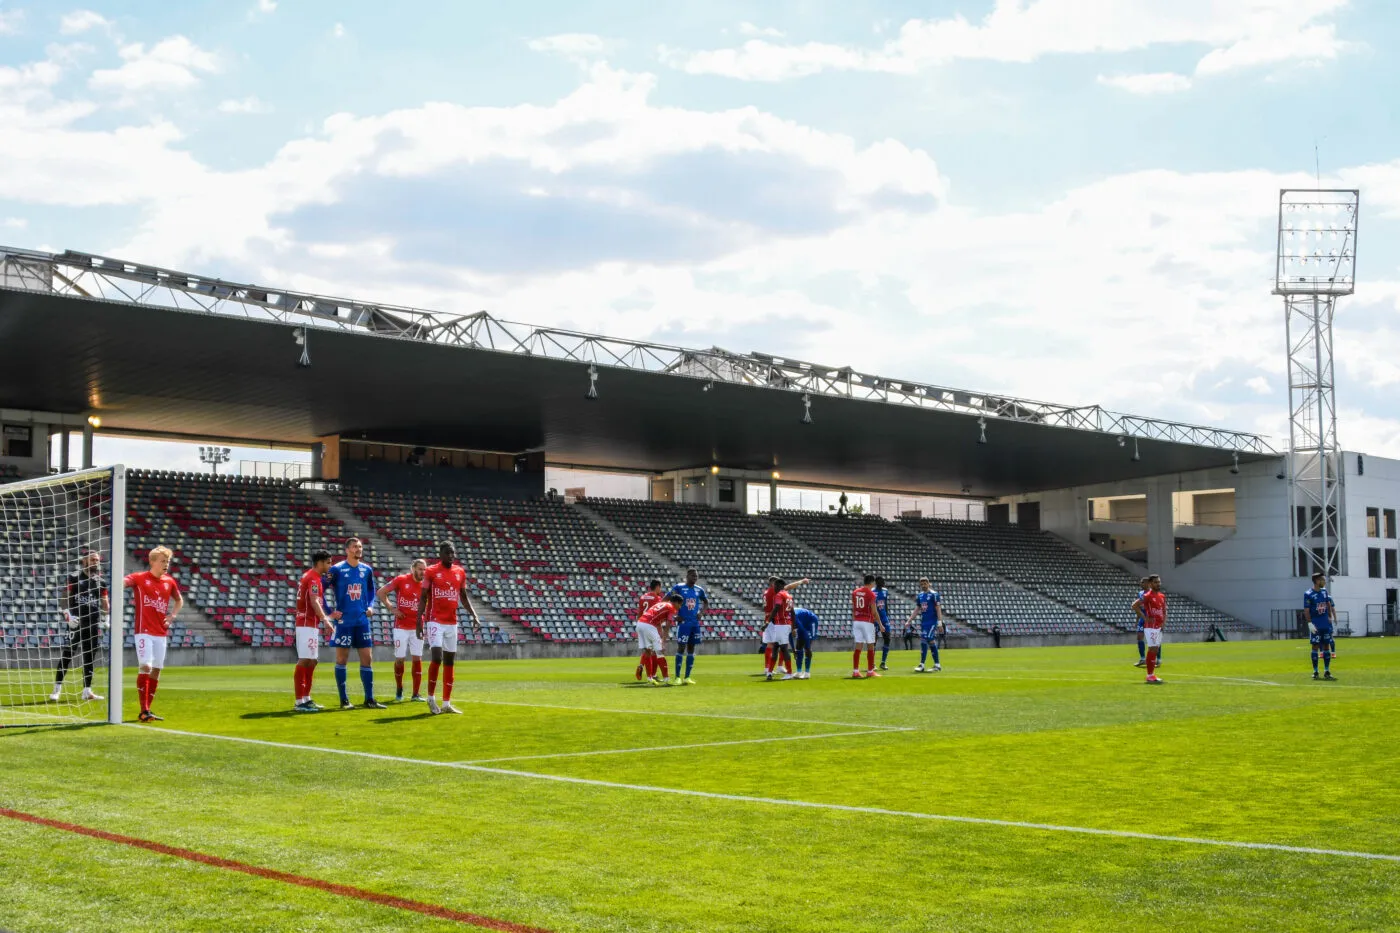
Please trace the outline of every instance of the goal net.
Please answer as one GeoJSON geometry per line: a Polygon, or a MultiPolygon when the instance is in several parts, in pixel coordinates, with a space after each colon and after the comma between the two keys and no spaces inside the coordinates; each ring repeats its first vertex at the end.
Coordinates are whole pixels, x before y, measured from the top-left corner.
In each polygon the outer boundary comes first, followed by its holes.
{"type": "Polygon", "coordinates": [[[117,466],[0,485],[0,728],[91,721],[120,722],[124,553],[124,468],[117,466]]]}

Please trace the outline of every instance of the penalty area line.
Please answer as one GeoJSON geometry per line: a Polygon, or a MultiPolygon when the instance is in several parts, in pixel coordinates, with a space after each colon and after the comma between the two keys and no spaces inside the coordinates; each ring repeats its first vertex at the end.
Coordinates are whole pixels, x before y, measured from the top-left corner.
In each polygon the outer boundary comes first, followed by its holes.
{"type": "Polygon", "coordinates": [[[880,728],[864,730],[758,738],[634,748],[592,750],[575,752],[514,756],[463,761],[457,764],[477,765],[516,761],[614,755],[708,748],[739,745],[771,743],[870,735],[881,735],[912,731],[906,728],[880,728]]]}
{"type": "Polygon", "coordinates": [[[567,784],[742,803],[985,826],[1204,846],[1400,863],[1400,854],[1375,853],[1272,843],[1214,839],[1045,823],[896,810],[884,808],[734,794],[619,782],[484,766],[475,764],[419,759],[354,750],[315,746],[131,724],[125,724],[129,728],[180,736],[242,743],[261,746],[342,755],[396,763],[455,769],[477,773],[567,784]]]}
{"type": "Polygon", "coordinates": [[[144,850],[205,865],[311,889],[373,904],[505,933],[549,933],[543,929],[359,888],[294,874],[139,838],[115,833],[0,807],[0,816],[15,820],[144,850]]]}

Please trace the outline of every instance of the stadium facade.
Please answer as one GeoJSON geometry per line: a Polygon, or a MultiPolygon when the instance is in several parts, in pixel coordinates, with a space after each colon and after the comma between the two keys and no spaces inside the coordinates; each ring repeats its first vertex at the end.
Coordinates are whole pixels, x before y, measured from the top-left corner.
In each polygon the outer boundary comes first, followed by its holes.
{"type": "MultiPolygon", "coordinates": [[[[968,499],[986,503],[988,520],[1047,530],[1128,573],[1159,572],[1170,588],[1262,629],[1291,626],[1316,555],[1293,544],[1289,463],[1265,438],[1248,433],[938,386],[758,353],[690,349],[510,323],[483,314],[454,316],[233,282],[81,253],[54,254],[0,247],[0,470],[30,476],[89,462],[93,430],[151,437],[286,445],[312,449],[315,477],[368,489],[521,498],[543,495],[546,465],[647,474],[653,498],[742,511],[756,485],[775,500],[778,484],[968,499]],[[50,463],[48,438],[62,435],[60,462],[50,463]],[[84,453],[69,452],[68,435],[84,435],[84,453]]],[[[1352,633],[1378,632],[1395,619],[1400,462],[1349,452],[1339,473],[1340,515],[1299,516],[1300,527],[1327,525],[1341,537],[1344,575],[1333,591],[1352,633]]]]}

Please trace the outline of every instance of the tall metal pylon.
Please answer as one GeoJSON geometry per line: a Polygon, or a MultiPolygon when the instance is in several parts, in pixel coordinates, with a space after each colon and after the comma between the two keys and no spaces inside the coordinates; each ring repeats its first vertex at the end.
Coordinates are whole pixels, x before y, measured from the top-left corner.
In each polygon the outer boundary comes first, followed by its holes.
{"type": "Polygon", "coordinates": [[[1291,502],[1290,515],[1294,572],[1303,577],[1319,571],[1330,577],[1345,573],[1344,472],[1337,435],[1333,343],[1333,320],[1338,297],[1354,293],[1359,204],[1358,189],[1282,189],[1280,195],[1275,293],[1284,299],[1290,419],[1290,441],[1287,458],[1291,502]]]}

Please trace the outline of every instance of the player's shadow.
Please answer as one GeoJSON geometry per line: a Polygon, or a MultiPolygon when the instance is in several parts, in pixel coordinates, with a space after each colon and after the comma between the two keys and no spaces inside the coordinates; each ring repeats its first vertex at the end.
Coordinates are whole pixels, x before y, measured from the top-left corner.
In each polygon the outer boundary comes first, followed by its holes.
{"type": "Polygon", "coordinates": [[[93,722],[54,724],[37,723],[27,724],[17,724],[0,727],[0,738],[28,734],[33,730],[41,730],[45,732],[78,730],[107,725],[106,721],[101,722],[93,722]]]}
{"type": "Polygon", "coordinates": [[[433,714],[425,711],[424,712],[411,715],[396,717],[383,717],[369,720],[370,723],[385,725],[424,720],[429,718],[433,718],[433,714]]]}
{"type": "Polygon", "coordinates": [[[288,709],[245,713],[239,717],[244,720],[281,719],[299,717],[309,717],[331,713],[352,712],[353,710],[342,710],[336,707],[326,707],[315,713],[307,713],[288,709]]]}

